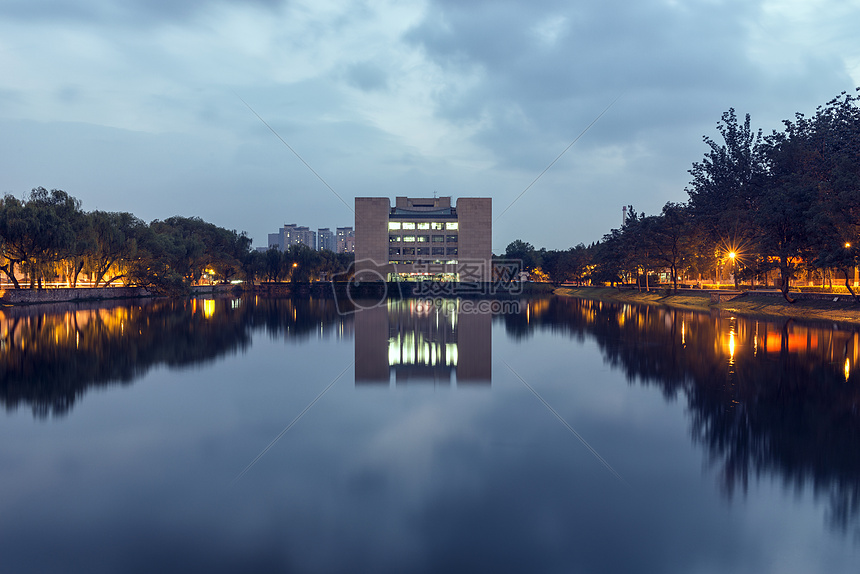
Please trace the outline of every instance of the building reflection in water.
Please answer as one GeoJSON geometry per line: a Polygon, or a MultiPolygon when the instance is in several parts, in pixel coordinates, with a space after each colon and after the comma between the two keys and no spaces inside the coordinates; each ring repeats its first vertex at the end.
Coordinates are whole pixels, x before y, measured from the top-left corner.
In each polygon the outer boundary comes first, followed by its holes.
{"type": "Polygon", "coordinates": [[[455,380],[457,384],[490,384],[492,373],[491,313],[465,312],[460,300],[442,300],[440,306],[413,299],[409,300],[390,300],[381,305],[359,311],[355,316],[355,385],[389,385],[394,374],[395,384],[400,385],[415,382],[449,385],[455,380]]]}

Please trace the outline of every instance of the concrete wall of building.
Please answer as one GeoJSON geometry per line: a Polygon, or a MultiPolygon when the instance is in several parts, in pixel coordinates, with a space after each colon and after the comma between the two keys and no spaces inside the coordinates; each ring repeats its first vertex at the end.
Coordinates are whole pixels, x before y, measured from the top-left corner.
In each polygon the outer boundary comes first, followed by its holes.
{"type": "MultiPolygon", "coordinates": [[[[459,198],[456,203],[456,207],[458,219],[459,239],[458,259],[462,265],[468,262],[482,262],[482,274],[481,281],[490,281],[492,270],[492,198],[459,198]]],[[[462,276],[460,280],[467,280],[462,276]]]]}
{"type": "Polygon", "coordinates": [[[403,209],[415,210],[428,209],[439,209],[451,207],[451,196],[428,198],[411,198],[403,196],[398,196],[395,200],[395,207],[403,209]]]}
{"type": "Polygon", "coordinates": [[[458,360],[456,375],[458,384],[477,383],[489,384],[492,378],[492,338],[491,334],[492,318],[491,313],[458,313],[458,360]]]}
{"type": "Polygon", "coordinates": [[[387,267],[388,261],[388,220],[390,209],[389,198],[359,197],[355,199],[355,250],[356,270],[387,267]]]}
{"type": "Polygon", "coordinates": [[[355,380],[355,385],[373,383],[389,385],[389,315],[386,303],[384,303],[378,306],[358,310],[354,316],[355,338],[354,336],[355,380]]]}

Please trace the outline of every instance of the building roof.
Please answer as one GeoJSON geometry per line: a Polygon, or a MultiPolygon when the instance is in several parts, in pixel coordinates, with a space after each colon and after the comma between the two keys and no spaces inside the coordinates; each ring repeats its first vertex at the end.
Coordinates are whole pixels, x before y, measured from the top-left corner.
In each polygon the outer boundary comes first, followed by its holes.
{"type": "Polygon", "coordinates": [[[414,209],[392,208],[389,217],[406,218],[456,218],[457,216],[455,208],[449,208],[435,209],[414,209]]]}

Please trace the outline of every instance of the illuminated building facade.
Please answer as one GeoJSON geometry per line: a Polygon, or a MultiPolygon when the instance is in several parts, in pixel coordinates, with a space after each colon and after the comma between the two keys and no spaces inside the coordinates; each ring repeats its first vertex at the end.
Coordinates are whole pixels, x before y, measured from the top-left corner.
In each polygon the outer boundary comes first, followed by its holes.
{"type": "Polygon", "coordinates": [[[335,237],[336,247],[335,251],[338,253],[353,253],[355,250],[355,233],[352,227],[337,227],[335,237]]]}
{"type": "Polygon", "coordinates": [[[321,251],[325,250],[336,251],[335,234],[328,228],[318,228],[317,234],[318,250],[321,251]]]}
{"type": "Polygon", "coordinates": [[[388,198],[355,198],[356,229],[355,235],[356,271],[369,269],[390,281],[430,280],[487,282],[491,280],[492,266],[492,198],[459,198],[454,206],[451,197],[429,198],[397,197],[393,208],[388,198]]]}

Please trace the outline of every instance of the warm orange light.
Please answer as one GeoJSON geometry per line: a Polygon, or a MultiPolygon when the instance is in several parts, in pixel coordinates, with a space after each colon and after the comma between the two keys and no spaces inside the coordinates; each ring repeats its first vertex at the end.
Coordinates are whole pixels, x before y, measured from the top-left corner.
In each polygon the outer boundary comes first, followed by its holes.
{"type": "Polygon", "coordinates": [[[294,267],[292,268],[296,268],[298,265],[297,261],[296,263],[295,261],[292,266],[294,267]]]}
{"type": "Polygon", "coordinates": [[[846,242],[844,245],[845,248],[849,248],[851,247],[851,243],[850,242],[846,242]]]}
{"type": "Polygon", "coordinates": [[[728,254],[730,258],[734,260],[736,256],[736,252],[732,251],[728,254]]]}

